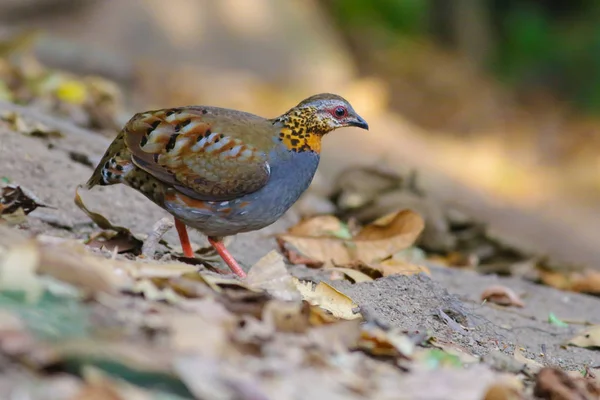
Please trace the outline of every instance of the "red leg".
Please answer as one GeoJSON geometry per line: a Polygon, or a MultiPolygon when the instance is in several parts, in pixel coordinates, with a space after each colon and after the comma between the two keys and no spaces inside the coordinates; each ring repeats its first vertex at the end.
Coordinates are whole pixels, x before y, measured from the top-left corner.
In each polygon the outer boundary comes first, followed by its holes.
{"type": "Polygon", "coordinates": [[[241,278],[245,278],[246,274],[226,248],[222,241],[216,239],[211,237],[207,237],[210,243],[233,272],[241,278]]]}
{"type": "Polygon", "coordinates": [[[185,224],[179,220],[175,218],[175,226],[179,236],[184,255],[189,258],[194,258],[194,253],[192,250],[188,235],[185,224]]]}

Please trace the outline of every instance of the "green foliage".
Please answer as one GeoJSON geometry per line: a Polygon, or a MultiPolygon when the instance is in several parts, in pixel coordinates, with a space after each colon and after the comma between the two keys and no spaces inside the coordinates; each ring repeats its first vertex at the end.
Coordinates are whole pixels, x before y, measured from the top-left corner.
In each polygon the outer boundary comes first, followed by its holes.
{"type": "Polygon", "coordinates": [[[339,22],[345,26],[355,26],[376,25],[397,34],[416,34],[425,33],[429,4],[429,0],[333,0],[334,14],[338,19],[339,22]]]}
{"type": "Polygon", "coordinates": [[[30,303],[26,301],[27,294],[22,291],[1,291],[0,296],[0,309],[11,312],[19,316],[30,331],[40,338],[51,341],[85,337],[89,335],[89,312],[77,299],[70,297],[60,297],[46,291],[36,303],[30,303]]]}
{"type": "MultiPolygon", "coordinates": [[[[600,112],[600,1],[582,0],[571,3],[540,2],[532,0],[487,0],[489,20],[485,22],[491,27],[493,48],[488,61],[488,69],[503,81],[518,88],[542,87],[553,91],[586,110],[600,112]]],[[[343,29],[371,28],[386,31],[392,41],[404,38],[430,34],[436,30],[430,24],[434,19],[430,17],[434,10],[435,1],[430,0],[330,0],[334,17],[343,29]]],[[[444,24],[455,26],[452,13],[445,13],[443,18],[447,19],[444,24]]],[[[385,40],[382,36],[376,40],[385,40]]],[[[376,46],[382,43],[372,43],[376,46]]]]}
{"type": "Polygon", "coordinates": [[[585,109],[600,111],[600,30],[600,26],[597,22],[600,15],[600,3],[588,2],[583,9],[567,18],[554,17],[538,3],[518,2],[505,15],[501,22],[501,35],[494,50],[490,64],[491,70],[513,85],[532,84],[553,90],[585,109]]]}

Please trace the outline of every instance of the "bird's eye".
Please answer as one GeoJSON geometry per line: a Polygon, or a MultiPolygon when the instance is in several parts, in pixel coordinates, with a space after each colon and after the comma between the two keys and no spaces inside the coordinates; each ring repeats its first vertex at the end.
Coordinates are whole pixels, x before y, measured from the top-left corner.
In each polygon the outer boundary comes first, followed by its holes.
{"type": "Polygon", "coordinates": [[[345,116],[346,116],[347,111],[346,108],[339,106],[341,107],[337,107],[334,111],[334,115],[338,118],[341,118],[345,116]]]}

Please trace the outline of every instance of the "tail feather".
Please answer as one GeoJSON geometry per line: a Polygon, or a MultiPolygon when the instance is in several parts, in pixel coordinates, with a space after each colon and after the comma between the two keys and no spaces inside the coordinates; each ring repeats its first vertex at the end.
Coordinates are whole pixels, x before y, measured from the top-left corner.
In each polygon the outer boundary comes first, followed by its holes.
{"type": "Polygon", "coordinates": [[[121,132],[114,140],[105,153],[85,185],[86,189],[90,189],[97,185],[103,186],[115,184],[121,182],[121,179],[117,179],[119,174],[112,169],[123,160],[125,153],[129,153],[125,146],[123,132],[121,132]]]}

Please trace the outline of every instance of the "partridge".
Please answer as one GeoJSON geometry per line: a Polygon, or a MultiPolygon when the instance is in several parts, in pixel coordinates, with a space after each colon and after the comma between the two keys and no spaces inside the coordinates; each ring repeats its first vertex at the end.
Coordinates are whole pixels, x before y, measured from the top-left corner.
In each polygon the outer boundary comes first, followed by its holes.
{"type": "Polygon", "coordinates": [[[298,199],[311,183],[320,159],[321,141],[324,135],[338,128],[352,126],[368,130],[368,125],[344,98],[334,94],[318,94],[306,99],[282,115],[271,119],[236,110],[206,106],[190,106],[143,112],[133,116],[110,145],[86,185],[90,189],[97,185],[124,184],[140,192],[153,202],[173,215],[185,257],[194,257],[185,226],[193,227],[207,236],[211,244],[235,274],[243,278],[246,274],[223,244],[223,237],[264,228],[279,219],[298,199]]]}

